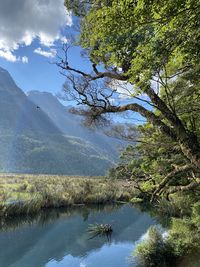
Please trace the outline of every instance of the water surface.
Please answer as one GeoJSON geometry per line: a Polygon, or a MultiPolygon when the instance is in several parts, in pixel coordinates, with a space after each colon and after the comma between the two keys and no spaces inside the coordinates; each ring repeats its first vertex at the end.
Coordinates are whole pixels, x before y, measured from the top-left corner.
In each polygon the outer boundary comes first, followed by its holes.
{"type": "Polygon", "coordinates": [[[150,226],[157,223],[150,216],[129,205],[120,206],[90,207],[79,207],[71,209],[49,211],[41,214],[34,218],[21,218],[18,220],[6,222],[3,226],[0,233],[0,266],[3,267],[125,267],[134,266],[134,263],[130,263],[130,255],[134,249],[136,243],[140,241],[147,231],[150,226]],[[110,241],[105,237],[96,237],[91,239],[87,232],[88,225],[96,223],[108,223],[112,225],[113,229],[113,233],[110,241]]]}

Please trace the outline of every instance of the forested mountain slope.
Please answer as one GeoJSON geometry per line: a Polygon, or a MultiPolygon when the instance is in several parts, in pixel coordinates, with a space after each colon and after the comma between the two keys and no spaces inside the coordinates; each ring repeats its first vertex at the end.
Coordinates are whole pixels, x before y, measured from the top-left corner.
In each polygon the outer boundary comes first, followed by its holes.
{"type": "Polygon", "coordinates": [[[82,126],[79,118],[69,113],[65,107],[52,95],[47,93],[31,92],[28,96],[17,86],[8,72],[0,67],[0,144],[1,148],[0,159],[0,171],[5,172],[49,173],[62,174],[93,175],[102,175],[113,164],[117,157],[117,145],[119,142],[115,141],[111,146],[109,143],[109,137],[105,136],[101,133],[96,133],[82,126]]]}

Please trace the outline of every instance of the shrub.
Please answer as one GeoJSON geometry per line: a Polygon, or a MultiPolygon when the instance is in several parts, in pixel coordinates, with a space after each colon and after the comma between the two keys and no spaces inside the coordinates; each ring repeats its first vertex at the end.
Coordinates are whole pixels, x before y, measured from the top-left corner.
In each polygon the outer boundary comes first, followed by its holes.
{"type": "Polygon", "coordinates": [[[181,256],[186,255],[195,251],[195,250],[199,250],[200,246],[200,202],[198,202],[192,206],[192,215],[181,219],[179,218],[173,218],[172,221],[171,229],[170,231],[169,242],[173,245],[175,253],[179,256],[181,256]]]}
{"type": "Polygon", "coordinates": [[[137,246],[135,251],[134,254],[135,255],[138,266],[143,267],[169,267],[174,266],[175,258],[175,254],[174,256],[172,248],[170,245],[167,240],[164,239],[160,231],[154,226],[155,227],[150,227],[149,231],[148,232],[148,239],[144,241],[137,246]]]}

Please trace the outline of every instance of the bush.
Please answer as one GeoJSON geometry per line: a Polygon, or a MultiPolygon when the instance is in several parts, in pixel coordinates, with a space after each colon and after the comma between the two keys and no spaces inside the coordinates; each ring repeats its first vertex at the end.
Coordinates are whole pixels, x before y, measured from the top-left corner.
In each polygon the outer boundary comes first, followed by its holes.
{"type": "Polygon", "coordinates": [[[172,220],[172,224],[170,232],[169,241],[173,246],[176,254],[181,257],[200,249],[200,202],[198,202],[193,205],[192,210],[192,215],[181,219],[179,218],[173,218],[172,220]]]}
{"type": "Polygon", "coordinates": [[[169,267],[174,266],[175,258],[172,247],[170,245],[167,240],[164,239],[160,231],[154,226],[155,227],[150,227],[150,228],[148,232],[148,239],[144,241],[136,247],[134,254],[136,257],[136,259],[138,266],[143,267],[169,267]]]}

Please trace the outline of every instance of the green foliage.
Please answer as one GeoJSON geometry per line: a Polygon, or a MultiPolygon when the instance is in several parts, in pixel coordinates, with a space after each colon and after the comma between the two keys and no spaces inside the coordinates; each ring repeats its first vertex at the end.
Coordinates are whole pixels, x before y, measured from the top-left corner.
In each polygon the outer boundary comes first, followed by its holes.
{"type": "MultiPolygon", "coordinates": [[[[164,179],[171,173],[173,174],[166,184],[159,193],[159,199],[164,198],[173,202],[176,197],[176,205],[180,199],[181,192],[178,190],[172,194],[170,194],[170,190],[180,186],[184,186],[190,183],[193,175],[191,170],[182,172],[172,173],[175,169],[188,164],[188,160],[183,155],[178,144],[154,128],[149,124],[144,124],[143,126],[139,126],[138,130],[140,134],[140,143],[134,146],[128,146],[123,152],[121,158],[121,163],[115,168],[111,169],[110,177],[130,179],[134,181],[136,186],[138,189],[138,197],[146,198],[150,198],[153,193],[159,186],[164,179]]],[[[190,205],[192,201],[198,201],[199,199],[198,189],[195,190],[184,192],[182,202],[186,201],[190,205]]],[[[197,115],[196,121],[196,125],[200,123],[200,117],[197,115]]],[[[196,132],[200,135],[199,128],[196,128],[196,132]]],[[[185,118],[189,125],[189,118],[185,118]]],[[[195,176],[199,177],[198,171],[195,176]]]]}
{"type": "Polygon", "coordinates": [[[151,227],[148,231],[148,238],[140,244],[137,247],[134,253],[135,256],[139,266],[142,267],[169,267],[174,266],[175,259],[172,248],[168,242],[164,239],[160,231],[155,227],[151,227]]]}
{"type": "Polygon", "coordinates": [[[198,202],[193,205],[192,210],[192,216],[190,217],[184,217],[183,219],[177,218],[172,220],[172,224],[170,232],[169,240],[172,245],[173,245],[175,253],[179,256],[187,255],[197,250],[197,252],[200,248],[200,202],[198,202]]]}
{"type": "Polygon", "coordinates": [[[158,69],[162,68],[163,63],[165,64],[169,75],[173,74],[180,68],[189,62],[196,63],[199,52],[198,44],[197,40],[199,35],[198,26],[196,21],[198,21],[199,7],[198,2],[193,0],[157,1],[155,2],[142,0],[136,1],[132,0],[126,1],[120,1],[116,0],[104,1],[92,0],[94,1],[65,1],[66,7],[82,17],[82,23],[80,43],[85,48],[89,49],[90,58],[96,63],[103,63],[105,67],[112,66],[116,66],[122,68],[124,74],[130,77],[129,81],[136,82],[139,89],[148,84],[150,79],[158,69]],[[136,80],[140,77],[139,81],[136,80]]]}
{"type": "Polygon", "coordinates": [[[171,218],[171,224],[168,231],[168,235],[164,238],[159,230],[155,228],[150,228],[148,238],[138,245],[134,254],[138,262],[139,266],[143,267],[150,266],[176,266],[177,262],[182,262],[183,258],[187,260],[198,255],[200,247],[200,201],[194,204],[190,199],[188,203],[185,201],[188,199],[181,196],[181,200],[177,200],[177,203],[163,202],[159,203],[160,209],[164,209],[163,216],[167,212],[171,218]],[[182,218],[180,218],[180,208],[182,207],[184,209],[182,218]],[[190,210],[185,213],[186,209],[190,210]],[[172,216],[179,216],[176,218],[172,216]],[[192,213],[189,211],[192,210],[192,213]]]}
{"type": "MultiPolygon", "coordinates": [[[[193,204],[190,201],[190,206],[191,207],[187,206],[186,199],[180,197],[185,200],[185,204],[190,210],[192,206],[192,214],[185,215],[181,218],[176,218],[172,217],[176,214],[172,214],[175,211],[171,211],[172,221],[167,237],[163,238],[160,232],[154,228],[149,230],[149,235],[148,239],[139,244],[136,249],[136,257],[139,263],[139,266],[176,266],[175,261],[180,262],[180,259],[190,257],[196,253],[199,253],[200,245],[200,202],[193,204]]],[[[170,209],[177,208],[176,204],[168,203],[170,209]]],[[[181,206],[183,207],[184,203],[182,202],[181,206]]],[[[181,213],[177,212],[178,216],[181,213]]],[[[163,201],[161,204],[163,205],[163,201]]],[[[170,213],[170,211],[167,212],[170,213]]]]}

